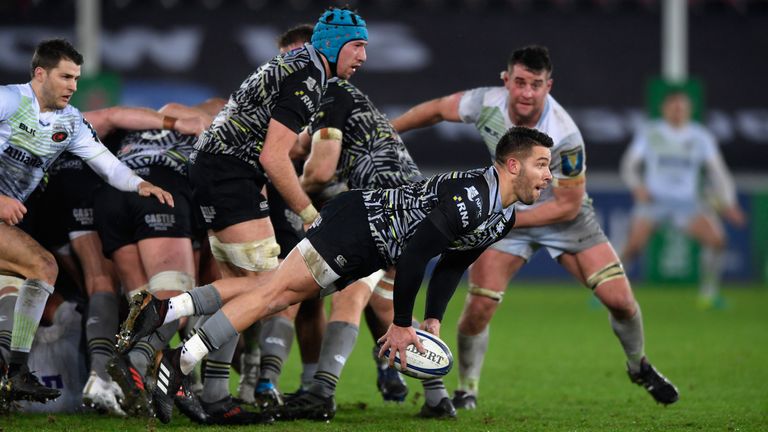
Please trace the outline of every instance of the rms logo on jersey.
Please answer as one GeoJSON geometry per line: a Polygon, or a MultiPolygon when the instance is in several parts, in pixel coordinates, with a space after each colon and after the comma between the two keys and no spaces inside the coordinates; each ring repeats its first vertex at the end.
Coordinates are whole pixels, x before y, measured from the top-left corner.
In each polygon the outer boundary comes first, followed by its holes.
{"type": "Polygon", "coordinates": [[[314,112],[315,110],[314,104],[310,97],[303,91],[299,90],[294,93],[295,95],[299,97],[302,102],[306,105],[310,112],[314,112]]]}
{"type": "Polygon", "coordinates": [[[454,196],[453,199],[457,204],[457,208],[459,212],[461,219],[462,227],[465,228],[469,225],[469,220],[467,208],[461,196],[454,196]]]}

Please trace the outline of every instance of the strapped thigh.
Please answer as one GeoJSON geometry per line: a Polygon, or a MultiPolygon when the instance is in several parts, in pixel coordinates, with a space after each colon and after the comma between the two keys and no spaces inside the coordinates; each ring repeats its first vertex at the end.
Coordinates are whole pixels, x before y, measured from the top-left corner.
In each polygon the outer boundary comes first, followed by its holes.
{"type": "Polygon", "coordinates": [[[595,272],[587,278],[586,283],[590,289],[595,290],[599,285],[612,280],[625,277],[625,273],[622,264],[619,262],[614,262],[608,264],[595,272]]]}
{"type": "Polygon", "coordinates": [[[246,270],[256,272],[266,271],[275,269],[278,265],[278,256],[280,252],[280,247],[274,236],[268,237],[264,239],[243,243],[222,243],[219,239],[214,236],[209,236],[209,240],[212,253],[215,259],[220,262],[225,262],[246,270]]]}
{"type": "Polygon", "coordinates": [[[474,284],[470,283],[469,294],[488,298],[499,303],[503,301],[504,292],[500,292],[485,288],[480,287],[474,284]]]}

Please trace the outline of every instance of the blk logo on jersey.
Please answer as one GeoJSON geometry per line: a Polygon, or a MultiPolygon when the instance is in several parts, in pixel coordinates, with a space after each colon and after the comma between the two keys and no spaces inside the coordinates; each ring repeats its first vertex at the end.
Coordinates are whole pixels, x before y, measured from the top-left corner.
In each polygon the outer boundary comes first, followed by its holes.
{"type": "Polygon", "coordinates": [[[52,141],[58,143],[62,142],[67,139],[68,135],[67,133],[63,131],[58,131],[60,132],[55,132],[51,137],[52,141]]]}
{"type": "Polygon", "coordinates": [[[26,132],[32,136],[35,136],[36,134],[36,130],[30,127],[23,123],[19,123],[19,129],[20,129],[25,132],[26,132]]]}
{"type": "Polygon", "coordinates": [[[561,162],[563,174],[570,177],[575,177],[582,173],[584,166],[584,153],[582,148],[572,150],[561,153],[561,162]]]}

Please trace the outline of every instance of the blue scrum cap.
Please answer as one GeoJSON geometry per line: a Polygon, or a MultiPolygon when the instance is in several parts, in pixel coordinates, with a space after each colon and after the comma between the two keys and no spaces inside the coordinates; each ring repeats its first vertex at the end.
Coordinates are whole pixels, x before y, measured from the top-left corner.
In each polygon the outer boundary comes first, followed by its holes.
{"type": "Polygon", "coordinates": [[[366,23],[359,15],[352,11],[345,9],[332,8],[326,11],[322,14],[314,28],[311,40],[311,44],[325,56],[330,63],[337,63],[339,52],[346,43],[356,40],[368,40],[368,32],[366,27],[366,23]]]}

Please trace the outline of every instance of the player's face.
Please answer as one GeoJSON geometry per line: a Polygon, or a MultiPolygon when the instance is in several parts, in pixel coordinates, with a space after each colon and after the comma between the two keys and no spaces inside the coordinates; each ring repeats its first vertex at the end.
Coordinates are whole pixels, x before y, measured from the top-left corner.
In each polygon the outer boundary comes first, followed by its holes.
{"type": "Polygon", "coordinates": [[[534,203],[540,196],[543,190],[547,188],[552,179],[552,177],[549,167],[551,157],[551,153],[549,148],[537,145],[533,147],[529,156],[521,162],[521,167],[517,179],[516,190],[516,194],[520,202],[529,205],[534,203]]]}
{"type": "Polygon", "coordinates": [[[523,65],[517,64],[503,75],[503,79],[509,94],[509,113],[514,124],[518,126],[535,127],[543,110],[546,98],[552,86],[552,80],[549,76],[549,72],[545,71],[536,72],[528,69],[523,65]]]}
{"type": "Polygon", "coordinates": [[[348,80],[367,59],[366,51],[367,41],[360,40],[356,40],[347,43],[343,46],[339,53],[337,64],[337,76],[343,79],[348,80]]]}
{"type": "Polygon", "coordinates": [[[680,126],[688,122],[691,116],[691,104],[687,95],[679,93],[678,94],[674,94],[667,97],[662,108],[662,113],[666,121],[676,126],[680,126]]]}
{"type": "Polygon", "coordinates": [[[80,66],[69,60],[64,59],[59,62],[57,66],[48,71],[42,68],[37,68],[36,73],[36,78],[39,76],[42,81],[41,90],[42,88],[41,101],[41,109],[46,110],[58,110],[66,107],[77,88],[77,81],[80,76],[80,66]]]}

